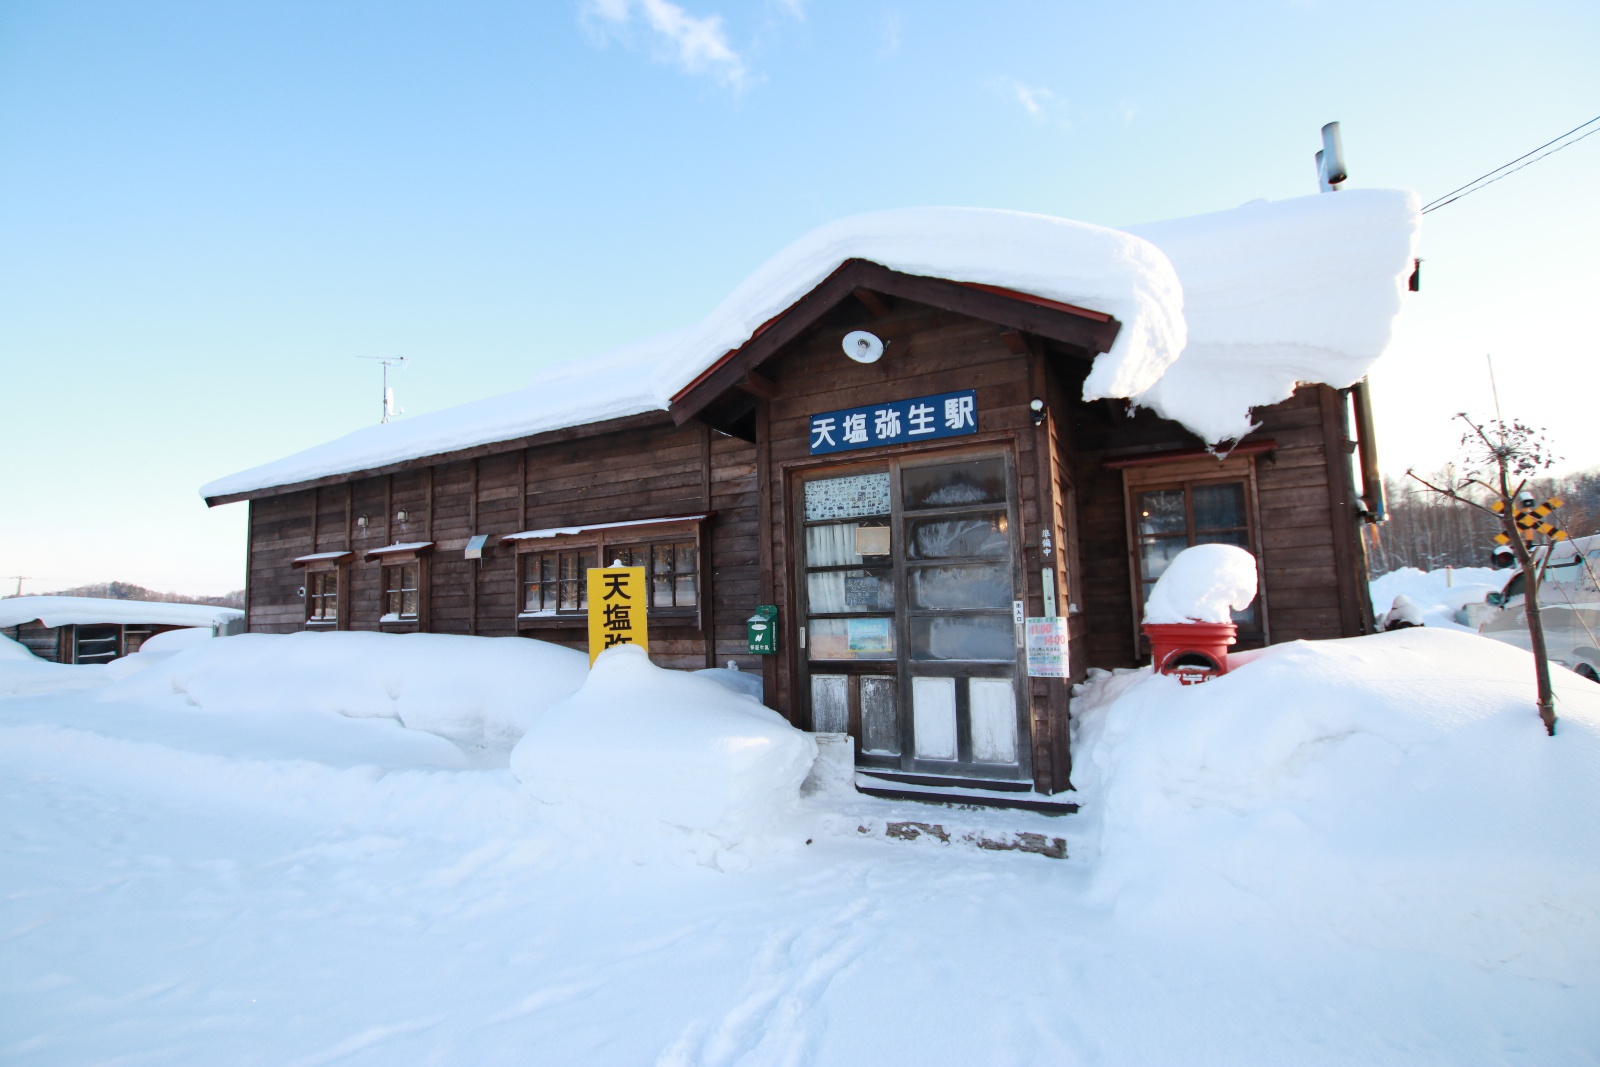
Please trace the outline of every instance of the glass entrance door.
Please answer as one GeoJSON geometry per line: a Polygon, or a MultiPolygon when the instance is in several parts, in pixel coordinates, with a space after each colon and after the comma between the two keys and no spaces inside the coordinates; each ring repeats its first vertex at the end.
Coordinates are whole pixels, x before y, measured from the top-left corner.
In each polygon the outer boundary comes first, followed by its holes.
{"type": "Polygon", "coordinates": [[[1029,777],[1027,726],[1018,669],[1019,647],[1011,608],[1019,583],[1013,471],[1005,453],[905,461],[848,470],[812,472],[800,483],[796,504],[803,523],[799,591],[806,630],[802,690],[809,698],[813,727],[820,731],[847,731],[857,738],[859,767],[920,775],[1015,780],[1029,777]]]}

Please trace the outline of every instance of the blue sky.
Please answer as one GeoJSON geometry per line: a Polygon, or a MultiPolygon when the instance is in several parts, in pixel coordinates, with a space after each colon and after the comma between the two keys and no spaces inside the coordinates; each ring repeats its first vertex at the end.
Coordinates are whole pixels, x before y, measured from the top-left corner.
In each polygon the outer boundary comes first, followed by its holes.
{"type": "MultiPolygon", "coordinates": [[[[696,320],[760,261],[820,222],[859,211],[923,203],[1039,210],[1114,226],[1314,192],[1312,157],[1322,122],[1341,120],[1354,186],[1402,186],[1437,195],[1600,113],[1600,6],[1585,4],[1256,3],[1111,5],[590,0],[561,3],[0,3],[0,487],[0,575],[30,574],[29,590],[116,578],[192,593],[242,585],[244,506],[205,510],[195,491],[202,482],[339,435],[378,417],[378,368],[358,356],[410,356],[394,385],[412,414],[520,386],[536,368],[696,320]]],[[[1451,453],[1450,411],[1488,403],[1482,354],[1494,347],[1505,405],[1551,425],[1570,467],[1600,464],[1588,306],[1599,280],[1599,135],[1427,218],[1424,283],[1376,380],[1386,466],[1435,465],[1451,453]]]]}

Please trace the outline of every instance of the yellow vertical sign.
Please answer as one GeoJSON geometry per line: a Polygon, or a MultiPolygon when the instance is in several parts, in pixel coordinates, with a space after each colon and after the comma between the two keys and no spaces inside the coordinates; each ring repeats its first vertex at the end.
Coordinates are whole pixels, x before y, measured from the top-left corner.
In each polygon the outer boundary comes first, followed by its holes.
{"type": "Polygon", "coordinates": [[[591,665],[602,650],[619,644],[634,644],[648,651],[647,628],[647,600],[644,567],[613,567],[588,569],[587,577],[588,627],[591,665]]]}

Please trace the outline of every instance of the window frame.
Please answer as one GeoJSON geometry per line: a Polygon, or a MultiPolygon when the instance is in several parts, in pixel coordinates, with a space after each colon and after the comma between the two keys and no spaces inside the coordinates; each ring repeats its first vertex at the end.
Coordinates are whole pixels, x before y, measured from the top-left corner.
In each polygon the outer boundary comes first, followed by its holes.
{"type": "Polygon", "coordinates": [[[1243,484],[1246,547],[1257,561],[1256,622],[1249,630],[1241,624],[1237,640],[1242,647],[1254,647],[1270,643],[1270,621],[1255,456],[1251,454],[1220,459],[1208,456],[1147,463],[1128,463],[1122,467],[1131,612],[1135,646],[1142,656],[1149,648],[1142,630],[1144,581],[1137,504],[1140,493],[1178,489],[1183,490],[1186,548],[1195,545],[1193,489],[1214,485],[1243,484]]]}
{"type": "Polygon", "coordinates": [[[354,558],[354,552],[324,552],[294,560],[293,565],[304,570],[304,584],[302,624],[306,630],[320,631],[348,629],[350,578],[349,562],[354,558]],[[335,611],[332,619],[313,616],[314,595],[313,591],[316,577],[332,574],[337,584],[335,611]]]}
{"type": "MultiPolygon", "coordinates": [[[[715,512],[657,521],[628,521],[547,532],[533,531],[503,536],[501,541],[513,543],[516,555],[516,625],[519,630],[586,627],[587,608],[527,611],[528,571],[547,557],[557,557],[556,576],[550,581],[557,589],[558,604],[561,579],[559,560],[564,556],[591,555],[597,567],[609,566],[618,551],[645,547],[647,589],[654,600],[654,547],[664,545],[692,544],[696,603],[691,607],[649,607],[647,617],[651,624],[704,630],[709,595],[706,527],[715,512]]],[[[579,603],[583,600],[585,578],[579,577],[579,603]]]]}
{"type": "Polygon", "coordinates": [[[429,564],[433,542],[422,542],[401,548],[389,547],[372,550],[365,555],[365,561],[379,563],[376,622],[378,630],[386,632],[427,632],[429,626],[431,577],[429,564]],[[413,616],[401,616],[393,619],[387,618],[389,604],[391,571],[415,566],[417,574],[417,613],[413,616]]]}

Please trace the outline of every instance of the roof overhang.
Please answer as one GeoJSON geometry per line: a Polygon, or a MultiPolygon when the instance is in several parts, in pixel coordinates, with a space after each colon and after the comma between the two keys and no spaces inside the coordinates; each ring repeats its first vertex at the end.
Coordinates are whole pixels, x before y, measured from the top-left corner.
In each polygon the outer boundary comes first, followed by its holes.
{"type": "Polygon", "coordinates": [[[726,353],[673,397],[669,408],[674,423],[680,425],[695,417],[730,389],[760,390],[760,379],[750,380],[761,364],[818,322],[827,312],[860,290],[907,300],[989,321],[1001,326],[1075,346],[1092,355],[1109,350],[1122,325],[1108,314],[994,286],[902,273],[867,260],[851,258],[807,294],[758,329],[745,344],[726,353]]]}

